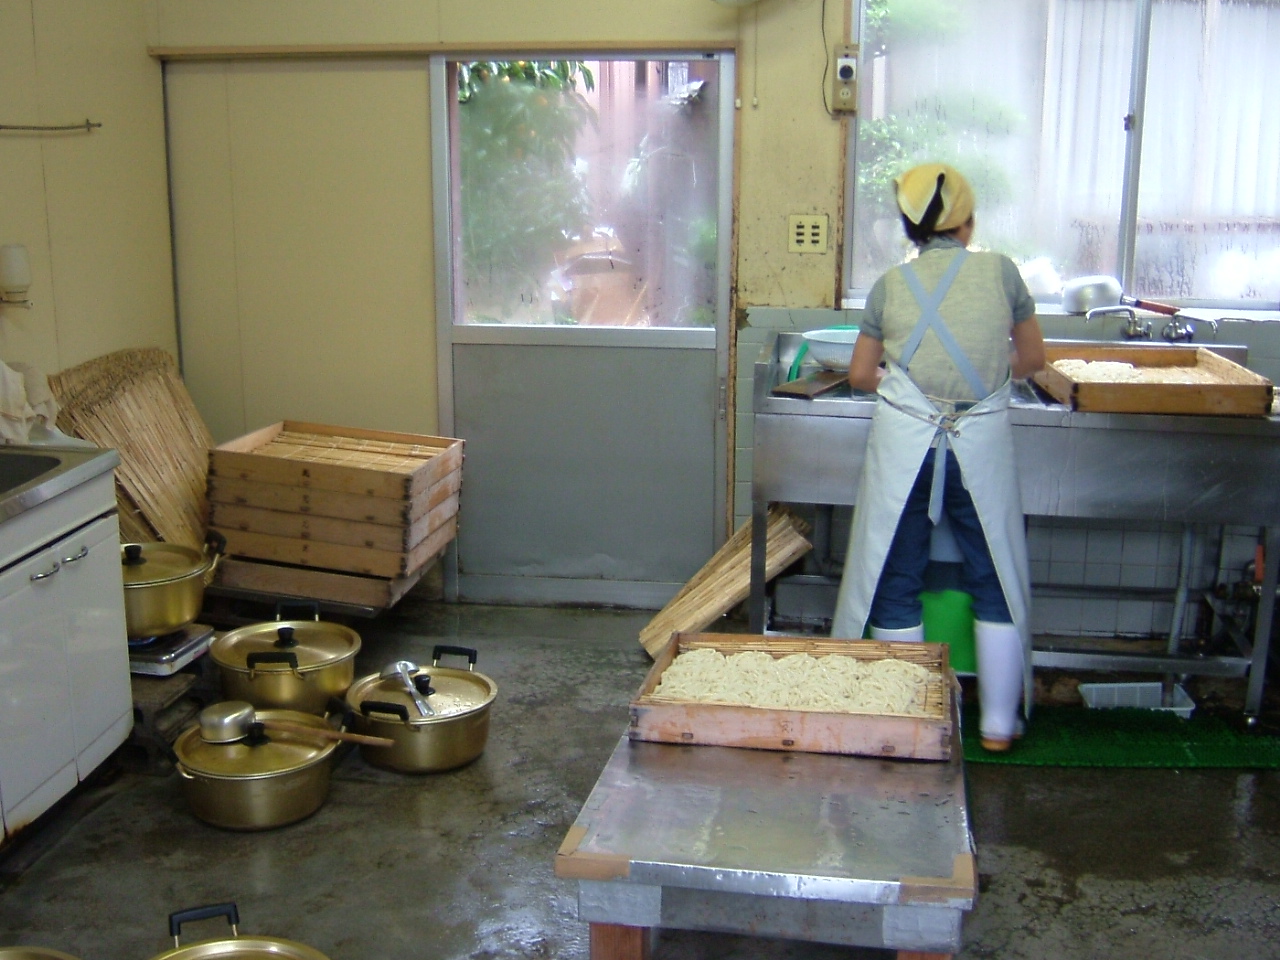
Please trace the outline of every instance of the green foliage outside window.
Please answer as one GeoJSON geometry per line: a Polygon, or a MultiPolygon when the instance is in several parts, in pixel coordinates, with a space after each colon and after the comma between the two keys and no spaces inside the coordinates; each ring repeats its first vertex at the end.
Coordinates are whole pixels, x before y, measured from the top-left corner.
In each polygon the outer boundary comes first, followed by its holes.
{"type": "Polygon", "coordinates": [[[595,113],[579,89],[594,90],[594,76],[584,63],[572,61],[481,61],[457,64],[457,94],[460,123],[460,204],[462,260],[468,300],[494,320],[503,320],[538,297],[544,280],[555,264],[555,256],[590,227],[590,201],[575,160],[575,143],[582,128],[596,121],[595,113]]]}

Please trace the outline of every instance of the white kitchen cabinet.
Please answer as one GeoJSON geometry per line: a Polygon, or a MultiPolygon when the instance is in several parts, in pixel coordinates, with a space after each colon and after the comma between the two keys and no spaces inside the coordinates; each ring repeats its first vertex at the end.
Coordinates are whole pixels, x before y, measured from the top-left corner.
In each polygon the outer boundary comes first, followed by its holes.
{"type": "Polygon", "coordinates": [[[109,464],[105,472],[0,524],[0,555],[9,561],[0,571],[0,798],[6,838],[31,822],[81,781],[127,738],[133,723],[119,541],[112,474],[109,464]],[[22,543],[33,548],[20,553],[22,543]]]}

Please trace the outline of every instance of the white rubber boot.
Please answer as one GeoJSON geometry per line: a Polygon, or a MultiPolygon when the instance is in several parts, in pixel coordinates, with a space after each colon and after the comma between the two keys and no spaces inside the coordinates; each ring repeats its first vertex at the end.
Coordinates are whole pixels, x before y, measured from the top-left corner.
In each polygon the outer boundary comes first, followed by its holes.
{"type": "Polygon", "coordinates": [[[896,642],[924,642],[923,623],[912,627],[892,629],[872,626],[870,633],[873,640],[896,642]]]}
{"type": "Polygon", "coordinates": [[[1007,750],[1013,738],[1019,733],[1018,710],[1023,690],[1023,652],[1021,638],[1014,624],[977,621],[974,626],[980,711],[980,731],[983,748],[994,751],[1007,750]]]}

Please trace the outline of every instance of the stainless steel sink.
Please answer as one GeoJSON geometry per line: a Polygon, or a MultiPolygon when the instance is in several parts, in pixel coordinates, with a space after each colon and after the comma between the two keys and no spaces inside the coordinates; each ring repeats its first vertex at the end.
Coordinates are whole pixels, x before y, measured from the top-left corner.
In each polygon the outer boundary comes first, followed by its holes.
{"type": "Polygon", "coordinates": [[[84,481],[114,468],[119,462],[118,454],[113,450],[77,448],[69,449],[48,447],[0,446],[0,522],[15,516],[74,487],[84,481]]]}

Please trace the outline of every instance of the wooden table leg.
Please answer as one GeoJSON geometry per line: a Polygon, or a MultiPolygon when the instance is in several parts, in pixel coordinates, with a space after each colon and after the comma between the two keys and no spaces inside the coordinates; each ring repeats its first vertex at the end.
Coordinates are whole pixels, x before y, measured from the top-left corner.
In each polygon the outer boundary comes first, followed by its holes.
{"type": "Polygon", "coordinates": [[[603,923],[590,923],[590,960],[649,960],[649,928],[603,923]]]}
{"type": "Polygon", "coordinates": [[[955,954],[947,953],[921,952],[900,950],[897,954],[897,960],[951,960],[955,954]]]}

